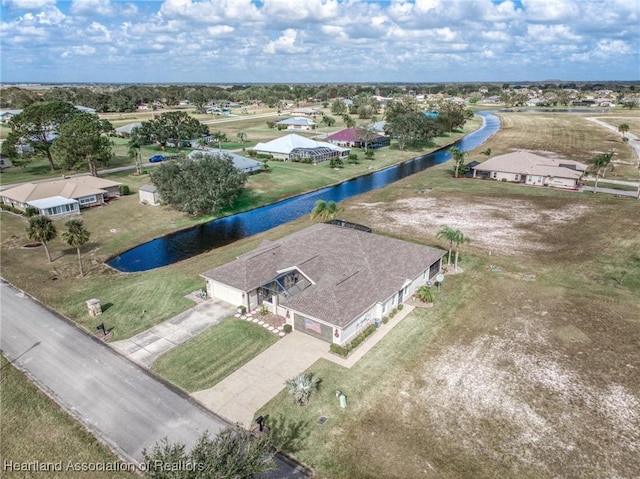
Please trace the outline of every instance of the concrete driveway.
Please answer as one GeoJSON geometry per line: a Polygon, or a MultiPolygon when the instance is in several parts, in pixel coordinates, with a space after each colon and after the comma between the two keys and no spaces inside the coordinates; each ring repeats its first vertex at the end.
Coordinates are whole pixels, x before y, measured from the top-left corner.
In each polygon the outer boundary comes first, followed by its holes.
{"type": "Polygon", "coordinates": [[[229,305],[221,301],[212,299],[201,303],[190,309],[172,318],[126,340],[112,342],[110,345],[133,361],[145,367],[150,367],[158,357],[180,344],[192,338],[206,329],[233,315],[237,311],[229,305]]]}

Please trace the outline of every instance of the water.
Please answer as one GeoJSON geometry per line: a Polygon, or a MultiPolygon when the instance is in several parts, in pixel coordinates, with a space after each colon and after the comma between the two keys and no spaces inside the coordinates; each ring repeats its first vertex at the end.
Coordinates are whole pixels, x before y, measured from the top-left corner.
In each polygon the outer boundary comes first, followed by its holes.
{"type": "MultiPolygon", "coordinates": [[[[382,187],[413,174],[449,160],[451,156],[447,151],[450,146],[432,153],[406,161],[400,164],[335,185],[291,198],[269,205],[215,220],[201,225],[167,235],[135,247],[112,259],[107,264],[123,272],[139,272],[169,265],[243,238],[262,232],[309,214],[318,200],[339,202],[382,187]]],[[[484,120],[482,127],[454,144],[464,151],[471,150],[484,142],[500,128],[499,118],[490,112],[480,112],[484,120]]]]}

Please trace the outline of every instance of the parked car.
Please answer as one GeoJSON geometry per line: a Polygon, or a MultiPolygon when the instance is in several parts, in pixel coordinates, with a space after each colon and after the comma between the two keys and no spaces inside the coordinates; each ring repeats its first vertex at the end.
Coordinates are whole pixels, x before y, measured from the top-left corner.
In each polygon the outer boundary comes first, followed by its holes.
{"type": "Polygon", "coordinates": [[[150,157],[148,161],[152,163],[162,162],[163,161],[167,159],[167,157],[163,155],[155,155],[151,157],[150,157]]]}

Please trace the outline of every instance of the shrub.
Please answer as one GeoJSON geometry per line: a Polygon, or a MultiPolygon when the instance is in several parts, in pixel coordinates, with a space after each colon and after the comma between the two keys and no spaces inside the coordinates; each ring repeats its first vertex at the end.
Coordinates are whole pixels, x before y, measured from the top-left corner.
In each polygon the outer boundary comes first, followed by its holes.
{"type": "Polygon", "coordinates": [[[350,153],[348,156],[348,162],[351,164],[358,164],[358,155],[355,153],[350,153]]]}
{"type": "Polygon", "coordinates": [[[349,354],[349,350],[346,348],[341,346],[341,345],[334,343],[333,342],[330,346],[330,352],[331,352],[340,356],[345,357],[349,354]]]}
{"type": "Polygon", "coordinates": [[[397,309],[395,308],[391,310],[389,314],[389,317],[392,318],[397,314],[397,309]]]}
{"type": "Polygon", "coordinates": [[[238,313],[243,314],[247,313],[246,312],[246,307],[243,305],[241,305],[237,307],[237,309],[238,313]]]}
{"type": "Polygon", "coordinates": [[[329,167],[332,168],[342,168],[343,166],[343,162],[341,159],[337,158],[332,158],[329,162],[329,167]]]}
{"type": "Polygon", "coordinates": [[[291,333],[293,329],[291,324],[285,324],[283,327],[284,332],[287,333],[291,333]]]}
{"type": "Polygon", "coordinates": [[[382,322],[383,324],[387,324],[389,320],[390,319],[386,316],[383,316],[382,318],[382,322]]]}
{"type": "Polygon", "coordinates": [[[403,304],[399,304],[397,308],[399,312],[400,311],[402,310],[404,306],[403,304]]]}
{"type": "Polygon", "coordinates": [[[256,158],[258,154],[258,152],[254,150],[248,150],[247,153],[248,156],[252,158],[256,158]]]}
{"type": "Polygon", "coordinates": [[[296,376],[286,381],[286,384],[288,393],[292,395],[295,403],[300,406],[308,404],[310,396],[319,389],[319,384],[320,380],[309,373],[301,373],[296,376]]]}
{"type": "Polygon", "coordinates": [[[259,313],[260,313],[261,316],[266,316],[268,313],[268,311],[266,307],[264,306],[262,306],[259,313]]]}
{"type": "Polygon", "coordinates": [[[27,217],[31,217],[37,214],[38,212],[39,211],[35,208],[31,206],[28,206],[25,210],[25,214],[27,217]]]}
{"type": "Polygon", "coordinates": [[[373,160],[375,154],[373,150],[367,150],[364,155],[366,159],[371,160],[373,160]]]}
{"type": "Polygon", "coordinates": [[[125,196],[130,194],[130,189],[128,185],[125,185],[123,184],[119,186],[119,193],[121,196],[125,196]]]}
{"type": "Polygon", "coordinates": [[[431,289],[426,286],[422,286],[416,291],[417,292],[413,295],[421,301],[425,303],[433,303],[434,299],[433,293],[431,289]]]}

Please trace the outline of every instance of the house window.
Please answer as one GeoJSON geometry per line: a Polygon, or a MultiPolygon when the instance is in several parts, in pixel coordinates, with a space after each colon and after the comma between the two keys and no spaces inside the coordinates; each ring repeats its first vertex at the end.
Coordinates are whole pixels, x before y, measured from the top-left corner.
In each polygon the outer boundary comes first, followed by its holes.
{"type": "Polygon", "coordinates": [[[97,202],[96,201],[96,196],[94,195],[92,196],[84,197],[79,199],[79,203],[82,205],[84,205],[97,202]]]}
{"type": "Polygon", "coordinates": [[[518,181],[520,180],[520,176],[519,174],[515,174],[514,177],[514,181],[518,181]]]}
{"type": "Polygon", "coordinates": [[[497,172],[492,172],[492,177],[493,179],[497,179],[497,172]]]}
{"type": "Polygon", "coordinates": [[[382,304],[382,314],[384,315],[386,312],[387,306],[386,302],[382,304]]]}

